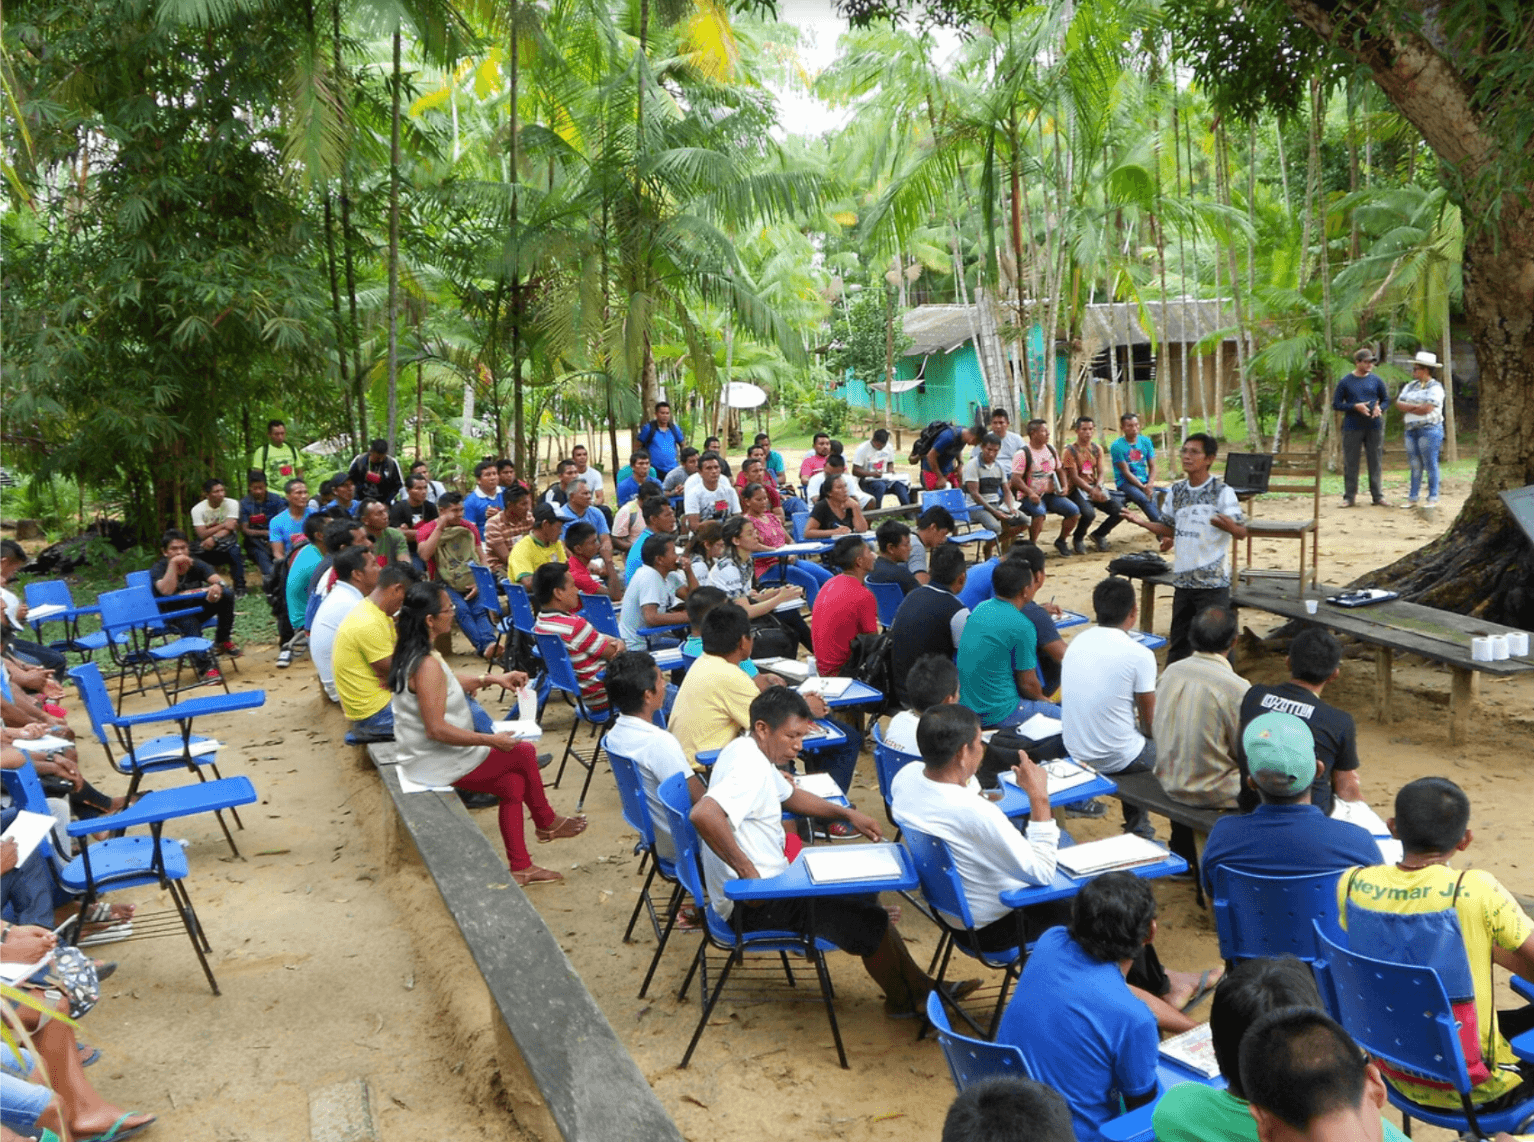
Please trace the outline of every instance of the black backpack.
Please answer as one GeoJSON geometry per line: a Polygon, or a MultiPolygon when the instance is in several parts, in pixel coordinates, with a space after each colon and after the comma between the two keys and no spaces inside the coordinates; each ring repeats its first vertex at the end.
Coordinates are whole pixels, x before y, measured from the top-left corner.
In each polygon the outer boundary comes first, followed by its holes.
{"type": "Polygon", "coordinates": [[[915,464],[919,463],[932,448],[934,443],[939,435],[948,428],[953,427],[952,423],[944,420],[933,420],[924,428],[913,443],[908,462],[915,464]]]}
{"type": "Polygon", "coordinates": [[[852,642],[848,659],[841,671],[842,675],[863,682],[885,696],[882,708],[899,708],[894,698],[893,639],[889,629],[877,633],[859,635],[852,642]]]}
{"type": "Polygon", "coordinates": [[[1132,578],[1143,578],[1164,574],[1170,571],[1171,567],[1158,553],[1150,551],[1141,551],[1124,554],[1116,557],[1108,564],[1107,570],[1112,575],[1119,575],[1132,578]]]}

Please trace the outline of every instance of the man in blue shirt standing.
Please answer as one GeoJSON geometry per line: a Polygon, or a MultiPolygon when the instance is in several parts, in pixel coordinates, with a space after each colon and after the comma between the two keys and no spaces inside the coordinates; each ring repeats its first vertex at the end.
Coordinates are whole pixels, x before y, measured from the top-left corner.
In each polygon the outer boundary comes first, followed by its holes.
{"type": "Polygon", "coordinates": [[[1101,1142],[1101,1125],[1126,1110],[1151,1102],[1156,1095],[1159,1040],[1156,1017],[1125,981],[1139,951],[1153,940],[1156,929],[1156,902],[1148,883],[1120,870],[1089,881],[1074,899],[1070,926],[1051,928],[1037,941],[998,1028],[996,1042],[1020,1046],[1033,1077],[1063,1094],[1071,1112],[1078,1142],[1101,1142]]]}
{"type": "Polygon", "coordinates": [[[1333,399],[1333,409],[1343,412],[1342,433],[1344,468],[1344,507],[1354,507],[1358,488],[1359,454],[1362,448],[1367,458],[1371,497],[1375,506],[1386,507],[1391,505],[1384,499],[1381,467],[1383,443],[1384,414],[1389,402],[1389,395],[1383,380],[1371,369],[1376,359],[1371,349],[1361,348],[1354,355],[1355,369],[1339,381],[1333,399]]]}
{"type": "Polygon", "coordinates": [[[658,477],[662,479],[678,464],[678,449],[685,441],[685,436],[680,427],[673,423],[669,402],[661,401],[655,405],[655,419],[640,428],[637,442],[648,451],[652,467],[658,477]]]}

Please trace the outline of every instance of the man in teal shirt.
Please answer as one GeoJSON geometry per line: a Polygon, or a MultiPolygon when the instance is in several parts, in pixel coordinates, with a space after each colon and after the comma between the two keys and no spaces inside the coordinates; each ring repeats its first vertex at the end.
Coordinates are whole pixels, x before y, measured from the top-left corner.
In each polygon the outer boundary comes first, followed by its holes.
{"type": "Polygon", "coordinates": [[[1037,630],[1022,610],[1035,589],[1035,580],[1027,565],[1005,560],[996,566],[992,579],[993,598],[979,604],[966,621],[957,654],[961,702],[977,714],[986,728],[1013,727],[1039,713],[1059,719],[1061,707],[1045,700],[1037,668],[1037,630]]]}

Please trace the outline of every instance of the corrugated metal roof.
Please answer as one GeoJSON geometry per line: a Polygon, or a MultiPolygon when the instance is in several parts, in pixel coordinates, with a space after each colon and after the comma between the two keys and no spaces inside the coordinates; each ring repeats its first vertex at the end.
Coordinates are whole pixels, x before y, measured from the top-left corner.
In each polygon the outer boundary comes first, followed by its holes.
{"type": "MultiPolygon", "coordinates": [[[[978,307],[953,304],[918,305],[903,316],[903,330],[913,343],[906,353],[907,357],[949,351],[969,340],[981,325],[978,307]]],[[[1144,318],[1170,343],[1197,342],[1214,331],[1234,324],[1234,310],[1230,301],[1190,300],[1150,301],[1145,304],[1144,318]]],[[[1083,333],[1086,339],[1103,345],[1148,344],[1151,339],[1142,326],[1140,308],[1132,303],[1102,303],[1089,306],[1083,316],[1083,333]]]]}

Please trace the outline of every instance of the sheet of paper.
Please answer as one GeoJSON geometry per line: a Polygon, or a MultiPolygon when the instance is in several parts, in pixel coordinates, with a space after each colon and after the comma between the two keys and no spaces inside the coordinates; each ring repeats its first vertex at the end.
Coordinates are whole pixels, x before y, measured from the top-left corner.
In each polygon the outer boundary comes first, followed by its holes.
{"type": "Polygon", "coordinates": [[[454,789],[451,785],[429,786],[418,783],[410,779],[402,768],[397,768],[396,772],[402,792],[409,793],[416,793],[429,791],[450,792],[454,789]]]}
{"type": "Polygon", "coordinates": [[[1046,771],[1048,793],[1052,796],[1058,793],[1093,781],[1098,775],[1089,768],[1068,760],[1058,760],[1045,763],[1043,767],[1046,771]]]}
{"type": "Polygon", "coordinates": [[[1060,849],[1057,862],[1069,874],[1076,877],[1089,876],[1112,870],[1157,862],[1166,859],[1168,851],[1155,843],[1132,834],[1122,835],[1060,849]]]}
{"type": "Polygon", "coordinates": [[[902,875],[902,869],[890,843],[860,844],[835,847],[817,846],[803,850],[802,857],[811,880],[818,884],[844,883],[853,881],[896,878],[902,875]]]}
{"type": "Polygon", "coordinates": [[[16,739],[11,743],[19,750],[29,753],[45,753],[70,749],[74,743],[52,735],[44,735],[33,739],[16,739]]]}
{"type": "Polygon", "coordinates": [[[795,779],[797,787],[816,796],[824,798],[839,797],[843,795],[841,789],[829,773],[802,774],[795,779]]]}
{"type": "Polygon", "coordinates": [[[541,739],[542,729],[535,721],[525,720],[504,720],[492,722],[491,728],[493,733],[500,734],[504,733],[510,734],[521,741],[537,741],[541,739]]]}
{"type": "Polygon", "coordinates": [[[800,610],[804,604],[804,598],[795,598],[786,600],[776,605],[773,609],[774,613],[779,612],[800,610]]]}
{"type": "Polygon", "coordinates": [[[1037,742],[1062,733],[1062,723],[1059,719],[1051,718],[1042,714],[1035,714],[1017,727],[1017,733],[1026,739],[1037,742]]]}
{"type": "Polygon", "coordinates": [[[25,862],[34,853],[42,839],[46,837],[56,822],[54,816],[22,810],[0,837],[0,840],[12,840],[16,841],[18,864],[25,862]]]}
{"type": "Polygon", "coordinates": [[[1217,1077],[1220,1072],[1213,1045],[1211,1029],[1209,1023],[1201,1023],[1196,1027],[1161,1043],[1160,1052],[1163,1056],[1209,1078],[1217,1077]]]}
{"type": "Polygon", "coordinates": [[[215,753],[222,747],[222,743],[216,740],[211,739],[192,743],[185,752],[178,746],[158,749],[151,753],[143,753],[135,752],[135,758],[141,764],[150,762],[180,758],[187,754],[193,757],[204,756],[215,753]]]}
{"type": "Polygon", "coordinates": [[[836,698],[842,696],[854,680],[843,677],[826,677],[818,676],[814,678],[807,678],[803,684],[798,687],[800,693],[806,695],[817,694],[825,698],[836,698]]]}
{"type": "Polygon", "coordinates": [[[27,622],[32,622],[44,620],[67,611],[67,607],[62,604],[44,604],[28,608],[27,622]]]}
{"type": "Polygon", "coordinates": [[[9,984],[14,984],[31,976],[48,965],[52,958],[51,954],[36,963],[27,964],[8,962],[0,962],[0,979],[9,984]]]}

